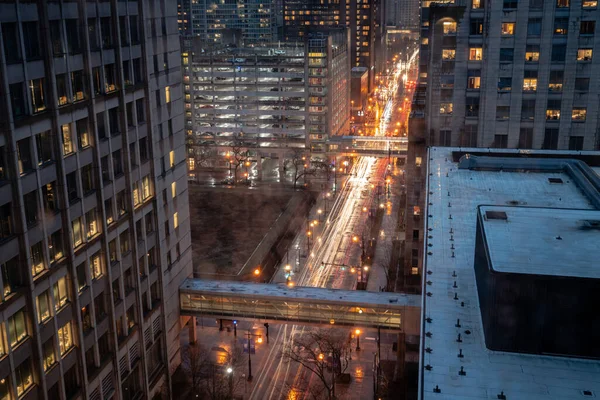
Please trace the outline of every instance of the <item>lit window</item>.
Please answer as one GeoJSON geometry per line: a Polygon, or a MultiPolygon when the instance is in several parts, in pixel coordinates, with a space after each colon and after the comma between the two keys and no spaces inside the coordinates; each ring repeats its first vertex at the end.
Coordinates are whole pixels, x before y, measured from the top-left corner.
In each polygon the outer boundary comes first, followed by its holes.
{"type": "Polygon", "coordinates": [[[53,286],[53,291],[55,303],[55,310],[58,311],[66,304],[68,300],[67,291],[66,278],[62,276],[53,286]]]}
{"type": "MultiPolygon", "coordinates": [[[[53,339],[51,337],[43,346],[43,357],[44,371],[46,371],[56,363],[56,359],[55,355],[53,339]]],[[[5,399],[1,397],[0,397],[3,400],[5,399]]]]}
{"type": "Polygon", "coordinates": [[[597,0],[583,0],[582,3],[582,7],[585,8],[596,8],[597,6],[597,0]]]}
{"type": "Polygon", "coordinates": [[[132,194],[134,206],[138,206],[141,202],[140,193],[137,182],[133,184],[133,187],[132,194]]]}
{"type": "Polygon", "coordinates": [[[539,55],[540,55],[539,51],[533,50],[529,51],[526,51],[525,56],[525,61],[530,62],[538,62],[539,60],[539,55]]]}
{"type": "Polygon", "coordinates": [[[413,215],[415,216],[419,216],[421,215],[421,211],[419,206],[413,206],[413,215]]]}
{"type": "Polygon", "coordinates": [[[90,267],[92,278],[93,279],[97,279],[103,276],[101,261],[101,258],[99,252],[95,254],[90,258],[90,267]]]}
{"type": "Polygon", "coordinates": [[[592,59],[592,49],[578,49],[577,56],[577,60],[580,61],[591,61],[592,59]]]}
{"type": "Polygon", "coordinates": [[[30,247],[31,254],[32,266],[32,276],[34,277],[41,273],[45,268],[43,245],[43,242],[40,242],[30,247]]]}
{"type": "Polygon", "coordinates": [[[537,89],[537,78],[524,78],[523,85],[523,90],[526,91],[536,91],[537,89]]]}
{"type": "Polygon", "coordinates": [[[145,176],[142,180],[142,191],[143,199],[145,200],[151,196],[150,178],[149,176],[145,176]]]}
{"type": "Polygon", "coordinates": [[[71,326],[71,322],[67,322],[62,328],[58,329],[57,335],[59,344],[59,352],[61,357],[69,350],[73,347],[73,340],[71,326]]]}
{"type": "Polygon", "coordinates": [[[453,111],[453,103],[441,103],[440,106],[440,114],[451,115],[453,111]]]}
{"type": "Polygon", "coordinates": [[[62,135],[63,139],[63,155],[68,155],[73,153],[74,151],[74,147],[71,130],[69,124],[65,124],[61,126],[62,135]]]}
{"type": "Polygon", "coordinates": [[[422,157],[416,157],[415,160],[415,164],[417,167],[421,167],[422,163],[422,157]]]}
{"type": "Polygon", "coordinates": [[[414,275],[418,275],[418,267],[411,267],[411,274],[414,275]]]}
{"type": "Polygon", "coordinates": [[[426,38],[422,38],[421,40],[421,44],[424,45],[428,45],[428,38],[424,37],[426,38]]]}
{"type": "Polygon", "coordinates": [[[468,89],[480,89],[480,81],[482,79],[478,76],[474,76],[476,77],[469,77],[468,80],[468,89]]]}
{"type": "Polygon", "coordinates": [[[13,348],[23,341],[28,335],[27,331],[26,322],[26,318],[25,311],[22,309],[16,313],[8,319],[8,335],[9,341],[11,348],[13,348]]]}
{"type": "Polygon", "coordinates": [[[172,182],[171,186],[172,198],[175,198],[177,194],[176,183],[177,182],[172,182]]]}
{"type": "Polygon", "coordinates": [[[502,23],[501,27],[501,31],[502,35],[514,35],[515,27],[515,23],[511,23],[513,22],[509,23],[502,23]]]}
{"type": "Polygon", "coordinates": [[[445,49],[443,50],[442,51],[442,59],[445,60],[454,60],[456,51],[453,49],[445,49]]]}
{"type": "Polygon", "coordinates": [[[72,221],[72,234],[74,248],[80,246],[83,242],[83,232],[81,218],[79,217],[72,221]]]}
{"type": "Polygon", "coordinates": [[[455,22],[445,21],[447,22],[443,22],[443,34],[446,35],[452,35],[456,34],[457,29],[457,25],[456,22],[455,22]]]}
{"type": "Polygon", "coordinates": [[[19,367],[15,368],[16,383],[17,389],[17,394],[19,397],[25,393],[33,384],[33,378],[30,359],[26,359],[19,367]]]}
{"type": "Polygon", "coordinates": [[[179,224],[178,217],[178,212],[175,212],[173,215],[173,221],[174,229],[177,229],[179,224]]]}
{"type": "Polygon", "coordinates": [[[562,8],[569,7],[570,0],[557,0],[557,8],[562,8]]]}
{"type": "Polygon", "coordinates": [[[191,158],[188,158],[188,167],[189,171],[193,171],[195,168],[195,159],[193,157],[189,157],[191,158]]]}
{"type": "Polygon", "coordinates": [[[167,86],[165,88],[165,101],[166,103],[170,103],[171,99],[170,94],[170,88],[171,87],[167,86]]]}
{"type": "Polygon", "coordinates": [[[45,110],[46,108],[45,102],[44,83],[44,77],[39,79],[34,79],[29,81],[29,86],[30,88],[33,113],[37,113],[45,110]]]}
{"type": "Polygon", "coordinates": [[[170,166],[172,169],[175,165],[175,155],[173,150],[169,152],[169,156],[170,166]]]}
{"type": "Polygon", "coordinates": [[[40,324],[48,320],[51,316],[49,302],[48,292],[45,291],[37,297],[36,301],[37,309],[38,323],[40,324]]]}
{"type": "Polygon", "coordinates": [[[472,8],[475,9],[479,9],[483,7],[482,1],[480,0],[472,0],[472,8]]]}
{"type": "Polygon", "coordinates": [[[482,60],[482,55],[483,51],[482,48],[478,48],[480,47],[476,48],[470,48],[469,53],[469,60],[474,61],[478,61],[482,60]]]}
{"type": "Polygon", "coordinates": [[[575,121],[585,121],[586,119],[587,109],[585,108],[574,108],[572,111],[572,120],[575,121]]]}
{"type": "Polygon", "coordinates": [[[556,109],[549,109],[547,110],[546,111],[546,120],[559,120],[560,118],[560,110],[556,109]]]}

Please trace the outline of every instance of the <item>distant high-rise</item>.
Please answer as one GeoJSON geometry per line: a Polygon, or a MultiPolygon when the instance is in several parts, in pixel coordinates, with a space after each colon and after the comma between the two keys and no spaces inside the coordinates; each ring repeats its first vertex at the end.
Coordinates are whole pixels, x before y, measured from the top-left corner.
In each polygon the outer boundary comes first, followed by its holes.
{"type": "MultiPolygon", "coordinates": [[[[600,121],[598,117],[600,86],[600,56],[596,45],[595,28],[598,21],[597,1],[537,0],[522,2],[508,0],[487,2],[472,0],[466,2],[448,3],[422,2],[419,80],[413,100],[409,132],[407,167],[407,232],[413,232],[415,238],[422,238],[423,219],[411,218],[424,209],[426,170],[423,166],[428,146],[454,146],[562,150],[592,150],[600,148],[600,121]]],[[[422,239],[406,242],[406,276],[421,274],[422,239]]]]}
{"type": "Polygon", "coordinates": [[[420,18],[419,19],[420,5],[420,0],[389,0],[395,3],[394,13],[390,10],[387,15],[393,15],[396,22],[396,27],[400,29],[418,31],[420,18]]]}
{"type": "Polygon", "coordinates": [[[0,2],[1,27],[0,48],[0,251],[0,399],[114,399],[152,398],[163,391],[172,371],[179,363],[179,283],[192,274],[187,186],[185,171],[186,152],[183,135],[183,103],[175,0],[83,1],[0,2]]]}
{"type": "Polygon", "coordinates": [[[344,0],[340,1],[334,0],[319,1],[315,0],[304,1],[300,0],[283,0],[283,7],[284,23],[283,36],[286,40],[304,36],[312,27],[345,26],[350,30],[350,46],[351,52],[350,59],[352,67],[361,66],[369,69],[370,90],[374,89],[375,73],[374,69],[376,56],[376,41],[383,43],[382,39],[383,17],[383,4],[378,0],[344,0]]]}
{"type": "Polygon", "coordinates": [[[276,3],[271,0],[251,0],[240,3],[236,1],[194,0],[177,0],[179,13],[180,29],[182,35],[198,37],[208,45],[214,44],[218,45],[222,43],[224,38],[229,35],[227,31],[239,32],[244,45],[262,42],[271,42],[277,40],[277,30],[276,3]]]}

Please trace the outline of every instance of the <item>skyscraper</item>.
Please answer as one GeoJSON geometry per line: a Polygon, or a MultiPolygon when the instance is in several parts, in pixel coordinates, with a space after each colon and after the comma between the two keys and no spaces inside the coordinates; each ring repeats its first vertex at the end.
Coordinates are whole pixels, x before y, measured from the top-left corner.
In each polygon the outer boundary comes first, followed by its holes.
{"type": "Polygon", "coordinates": [[[179,363],[179,333],[178,288],[181,281],[192,274],[183,127],[183,106],[176,8],[174,0],[84,1],[66,2],[1,2],[0,101],[0,267],[1,301],[0,328],[0,398],[87,398],[152,398],[169,380],[169,371],[179,363]]]}
{"type": "Polygon", "coordinates": [[[421,267],[424,222],[427,216],[423,215],[427,176],[424,162],[428,145],[563,150],[592,150],[600,148],[598,111],[600,89],[597,73],[600,61],[594,45],[597,17],[597,1],[541,0],[522,2],[507,0],[492,2],[470,0],[465,2],[449,3],[424,2],[422,12],[419,82],[413,99],[407,165],[407,232],[412,232],[414,240],[406,242],[406,277],[420,275],[421,267]]]}

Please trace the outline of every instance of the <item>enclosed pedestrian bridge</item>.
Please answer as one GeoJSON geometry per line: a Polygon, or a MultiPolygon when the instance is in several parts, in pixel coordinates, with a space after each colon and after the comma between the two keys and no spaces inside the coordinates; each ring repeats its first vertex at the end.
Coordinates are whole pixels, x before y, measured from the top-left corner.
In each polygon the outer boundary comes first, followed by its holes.
{"type": "Polygon", "coordinates": [[[183,316],[212,316],[219,318],[254,320],[258,319],[267,321],[349,326],[360,326],[366,328],[378,328],[396,331],[411,335],[419,335],[421,296],[396,293],[342,290],[310,287],[289,287],[283,284],[265,284],[242,282],[193,279],[186,279],[180,288],[180,311],[183,316]]]}

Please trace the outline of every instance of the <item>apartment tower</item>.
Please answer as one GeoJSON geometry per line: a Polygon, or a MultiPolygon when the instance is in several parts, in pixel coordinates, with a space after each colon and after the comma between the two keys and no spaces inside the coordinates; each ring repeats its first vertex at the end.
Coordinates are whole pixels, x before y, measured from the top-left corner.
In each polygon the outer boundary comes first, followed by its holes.
{"type": "Polygon", "coordinates": [[[183,121],[183,108],[176,0],[130,0],[24,1],[0,2],[0,288],[0,399],[118,399],[151,398],[167,391],[170,374],[179,363],[179,283],[192,274],[183,121]]]}

